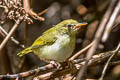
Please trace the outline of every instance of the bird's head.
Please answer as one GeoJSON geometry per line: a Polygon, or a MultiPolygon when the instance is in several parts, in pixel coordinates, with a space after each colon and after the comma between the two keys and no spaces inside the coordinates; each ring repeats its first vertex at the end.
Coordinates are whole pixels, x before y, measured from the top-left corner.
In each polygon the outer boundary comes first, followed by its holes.
{"type": "Polygon", "coordinates": [[[58,24],[58,26],[65,27],[67,27],[73,31],[76,31],[82,28],[82,27],[87,25],[89,23],[85,22],[79,23],[78,21],[71,19],[67,19],[69,20],[65,20],[58,24]]]}

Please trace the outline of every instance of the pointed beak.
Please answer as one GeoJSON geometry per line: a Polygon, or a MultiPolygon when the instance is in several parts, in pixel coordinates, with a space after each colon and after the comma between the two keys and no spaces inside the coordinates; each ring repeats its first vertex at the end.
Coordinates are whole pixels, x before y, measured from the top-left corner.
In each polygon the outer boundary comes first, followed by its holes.
{"type": "Polygon", "coordinates": [[[73,29],[77,30],[84,26],[85,26],[89,23],[86,22],[82,22],[84,23],[79,23],[74,26],[73,25],[73,29]]]}

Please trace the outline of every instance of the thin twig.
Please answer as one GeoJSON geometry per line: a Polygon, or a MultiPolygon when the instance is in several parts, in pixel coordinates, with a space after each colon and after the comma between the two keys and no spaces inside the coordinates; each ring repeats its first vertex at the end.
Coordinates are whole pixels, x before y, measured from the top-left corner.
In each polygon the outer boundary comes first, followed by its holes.
{"type": "Polygon", "coordinates": [[[105,42],[107,39],[111,31],[116,18],[119,13],[120,9],[120,1],[119,1],[112,14],[106,26],[104,34],[102,38],[102,42],[105,42]]]}
{"type": "Polygon", "coordinates": [[[0,52],[2,49],[8,41],[17,28],[21,21],[22,21],[23,17],[20,17],[16,22],[13,27],[10,31],[6,38],[4,39],[0,45],[0,52]]]}
{"type": "MultiPolygon", "coordinates": [[[[16,74],[13,74],[9,75],[11,74],[4,75],[0,75],[0,79],[7,78],[14,78],[14,79],[18,77],[18,78],[22,78],[27,77],[36,73],[39,73],[44,74],[44,71],[46,73],[50,71],[56,70],[54,66],[50,64],[49,64],[47,65],[46,65],[42,67],[40,67],[36,69],[24,72],[16,74]]],[[[115,53],[112,51],[107,51],[109,52],[100,53],[96,55],[92,56],[92,57],[89,62],[88,65],[89,66],[94,66],[100,64],[104,62],[113,54],[115,53]]],[[[58,71],[56,75],[53,76],[54,78],[57,77],[67,74],[72,73],[77,71],[76,68],[70,68],[66,67],[68,68],[58,71]]],[[[84,65],[85,61],[79,62],[79,59],[73,60],[74,62],[74,64],[79,64],[80,65],[79,68],[83,67],[81,66],[84,65]]],[[[114,56],[119,57],[120,57],[120,50],[117,55],[114,56]]]]}
{"type": "Polygon", "coordinates": [[[119,21],[115,24],[114,25],[112,28],[112,32],[114,32],[119,29],[120,29],[120,21],[119,21]]]}
{"type": "Polygon", "coordinates": [[[94,41],[92,42],[84,48],[78,52],[76,53],[74,53],[76,54],[72,56],[69,60],[73,60],[77,58],[84,52],[90,48],[94,43],[94,41]]]}
{"type": "Polygon", "coordinates": [[[97,48],[101,39],[102,35],[102,34],[104,31],[107,21],[108,21],[113,9],[114,5],[115,5],[117,0],[113,0],[111,3],[111,4],[108,9],[103,18],[102,21],[99,26],[98,31],[97,29],[96,34],[93,40],[94,40],[94,45],[89,49],[87,53],[86,60],[83,66],[79,72],[77,78],[77,80],[82,80],[82,77],[88,66],[88,63],[90,59],[91,59],[97,48]]]}
{"type": "MultiPolygon", "coordinates": [[[[11,38],[11,42],[12,40],[17,46],[18,44],[21,48],[25,48],[24,45],[20,44],[20,42],[13,37],[9,37],[11,38]]],[[[5,37],[9,34],[0,26],[0,30],[2,31],[3,35],[1,36],[5,37]]]]}
{"type": "MultiPolygon", "coordinates": [[[[109,51],[107,52],[101,53],[97,55],[92,56],[92,57],[89,62],[88,64],[89,68],[91,66],[95,66],[104,62],[113,54],[115,53],[113,51],[109,51]]],[[[77,69],[73,67],[72,69],[66,68],[68,69],[64,69],[60,71],[56,72],[56,74],[50,76],[54,76],[51,78],[53,79],[57,77],[62,76],[66,74],[70,74],[70,73],[74,74],[79,70],[75,70],[77,69]]],[[[77,60],[74,60],[74,64],[75,63],[79,65],[79,69],[82,69],[80,68],[84,65],[85,61],[79,63],[79,62],[78,58],[77,60]]],[[[120,56],[120,50],[117,55],[115,55],[119,57],[120,56]],[[119,55],[119,56],[118,56],[118,55],[119,55]]],[[[48,80],[52,79],[50,78],[51,79],[46,79],[48,80]]]]}
{"type": "Polygon", "coordinates": [[[33,19],[36,19],[40,21],[44,21],[45,19],[42,17],[38,16],[35,12],[30,9],[28,13],[33,19]]]}
{"type": "Polygon", "coordinates": [[[48,9],[43,10],[42,12],[38,13],[38,16],[40,16],[48,11],[48,9]]]}
{"type": "Polygon", "coordinates": [[[30,10],[30,4],[29,0],[23,0],[23,5],[25,10],[32,18],[37,19],[41,21],[42,21],[46,20],[42,17],[38,16],[38,14],[37,14],[33,11],[32,10],[31,8],[30,10]]]}
{"type": "Polygon", "coordinates": [[[42,72],[46,70],[46,71],[50,69],[53,69],[55,67],[53,65],[49,64],[43,67],[40,67],[36,69],[24,72],[16,74],[10,75],[11,74],[5,75],[0,75],[0,79],[9,78],[15,78],[13,79],[17,78],[20,78],[27,77],[36,73],[37,72],[42,72]]]}
{"type": "Polygon", "coordinates": [[[110,62],[110,66],[117,65],[119,65],[120,64],[120,60],[118,61],[110,62]]]}
{"type": "Polygon", "coordinates": [[[18,77],[14,80],[19,80],[19,77],[18,77]]]}
{"type": "Polygon", "coordinates": [[[103,80],[105,74],[108,66],[111,60],[116,54],[116,52],[117,54],[120,48],[120,41],[116,49],[117,50],[114,50],[112,55],[110,57],[106,63],[105,67],[104,68],[101,76],[99,80],[103,80]]]}
{"type": "Polygon", "coordinates": [[[5,37],[5,33],[3,31],[2,27],[0,25],[0,34],[4,37],[5,37]]]}

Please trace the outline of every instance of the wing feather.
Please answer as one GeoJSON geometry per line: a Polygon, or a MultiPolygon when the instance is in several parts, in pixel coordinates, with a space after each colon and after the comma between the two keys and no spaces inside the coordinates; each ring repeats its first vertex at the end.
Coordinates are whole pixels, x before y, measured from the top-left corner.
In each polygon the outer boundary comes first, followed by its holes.
{"type": "Polygon", "coordinates": [[[36,39],[32,45],[33,48],[36,48],[40,46],[53,44],[57,39],[57,36],[55,36],[59,34],[59,32],[56,27],[54,27],[50,29],[43,33],[42,36],[41,36],[37,39],[36,39]],[[54,31],[53,32],[53,30],[54,30],[54,31]]]}

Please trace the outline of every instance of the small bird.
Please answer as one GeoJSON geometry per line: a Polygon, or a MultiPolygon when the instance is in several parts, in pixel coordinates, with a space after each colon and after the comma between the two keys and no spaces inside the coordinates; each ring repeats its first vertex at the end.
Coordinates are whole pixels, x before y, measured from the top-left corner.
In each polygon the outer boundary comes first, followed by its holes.
{"type": "Polygon", "coordinates": [[[76,38],[75,36],[77,31],[87,24],[86,22],[84,23],[78,23],[78,21],[71,19],[67,19],[69,20],[65,20],[61,22],[55,26],[49,29],[42,34],[42,36],[38,37],[31,46],[18,53],[17,55],[21,56],[20,57],[28,53],[32,52],[36,54],[41,60],[46,61],[53,61],[62,62],[68,59],[72,54],[74,50],[75,46],[75,42],[76,38]]]}

